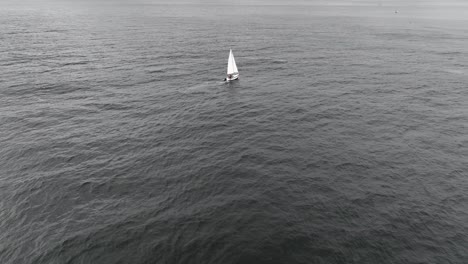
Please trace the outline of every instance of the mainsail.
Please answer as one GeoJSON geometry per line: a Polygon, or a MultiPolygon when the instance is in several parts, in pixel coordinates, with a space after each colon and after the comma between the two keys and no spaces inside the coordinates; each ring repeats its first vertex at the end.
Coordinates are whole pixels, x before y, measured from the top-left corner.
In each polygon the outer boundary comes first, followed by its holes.
{"type": "Polygon", "coordinates": [[[227,74],[234,74],[232,75],[238,74],[238,70],[235,61],[233,54],[231,49],[230,51],[229,57],[228,61],[227,74]]]}

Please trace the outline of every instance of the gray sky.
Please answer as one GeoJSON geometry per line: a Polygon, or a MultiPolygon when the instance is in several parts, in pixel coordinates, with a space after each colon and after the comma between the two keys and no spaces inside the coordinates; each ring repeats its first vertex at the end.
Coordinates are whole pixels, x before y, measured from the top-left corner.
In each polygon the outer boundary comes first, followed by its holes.
{"type": "Polygon", "coordinates": [[[222,3],[231,4],[270,5],[366,5],[373,6],[371,5],[404,6],[468,6],[468,0],[139,0],[148,3],[159,3],[163,2],[167,3],[192,4],[218,4],[222,3]]]}
{"type": "Polygon", "coordinates": [[[135,3],[146,3],[150,4],[152,3],[156,4],[160,3],[173,4],[231,4],[254,5],[344,5],[346,6],[355,5],[376,6],[374,5],[393,6],[468,6],[468,0],[26,0],[20,1],[0,0],[0,2],[5,4],[13,2],[27,4],[53,2],[104,2],[109,4],[116,3],[126,3],[130,4],[135,3]]]}

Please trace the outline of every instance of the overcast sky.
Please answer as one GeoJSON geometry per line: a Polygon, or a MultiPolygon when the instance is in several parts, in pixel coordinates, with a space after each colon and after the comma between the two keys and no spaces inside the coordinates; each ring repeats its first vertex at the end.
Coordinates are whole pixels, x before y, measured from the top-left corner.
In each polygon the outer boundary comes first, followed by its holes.
{"type": "MultiPolygon", "coordinates": [[[[218,4],[222,3],[233,4],[256,4],[267,5],[271,4],[278,5],[382,5],[417,6],[423,5],[438,6],[457,6],[461,5],[468,6],[468,0],[138,0],[148,3],[174,3],[185,4],[183,3],[192,4],[218,4]]],[[[114,1],[112,0],[107,0],[108,1],[114,1]]],[[[119,0],[122,1],[126,0],[119,0]]]]}
{"type": "Polygon", "coordinates": [[[105,2],[109,4],[114,3],[126,3],[130,4],[134,3],[161,4],[161,3],[168,4],[231,4],[254,5],[367,5],[371,6],[375,5],[392,6],[468,6],[468,0],[24,0],[20,1],[4,0],[0,0],[0,3],[8,4],[8,3],[12,4],[14,2],[18,4],[53,2],[105,2]]]}

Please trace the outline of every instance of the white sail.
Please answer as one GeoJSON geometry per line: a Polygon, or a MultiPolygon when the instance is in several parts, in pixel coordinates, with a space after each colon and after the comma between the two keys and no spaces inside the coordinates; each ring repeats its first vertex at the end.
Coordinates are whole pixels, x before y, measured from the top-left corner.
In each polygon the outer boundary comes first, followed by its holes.
{"type": "Polygon", "coordinates": [[[231,49],[230,52],[228,61],[227,74],[238,74],[238,70],[235,61],[232,51],[231,49]]]}

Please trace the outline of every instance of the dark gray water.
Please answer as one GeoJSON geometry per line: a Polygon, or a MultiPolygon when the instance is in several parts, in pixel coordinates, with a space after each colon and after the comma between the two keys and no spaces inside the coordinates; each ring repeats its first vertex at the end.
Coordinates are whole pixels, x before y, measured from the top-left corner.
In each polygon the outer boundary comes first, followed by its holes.
{"type": "Polygon", "coordinates": [[[463,19],[467,7],[448,8],[397,7],[368,7],[310,6],[129,4],[107,5],[69,4],[21,6],[2,3],[0,22],[0,263],[431,263],[468,263],[468,20],[463,19]],[[234,52],[242,80],[228,85],[223,82],[230,47],[234,52]]]}

